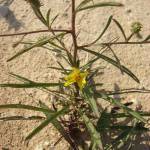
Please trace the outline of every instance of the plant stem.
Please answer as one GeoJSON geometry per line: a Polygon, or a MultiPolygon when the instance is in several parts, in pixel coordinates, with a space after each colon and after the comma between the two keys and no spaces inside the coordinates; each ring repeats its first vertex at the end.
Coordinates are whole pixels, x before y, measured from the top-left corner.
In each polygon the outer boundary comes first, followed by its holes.
{"type": "Polygon", "coordinates": [[[135,34],[136,33],[131,33],[130,35],[126,40],[126,42],[130,42],[129,41],[135,34]]]}
{"type": "Polygon", "coordinates": [[[103,45],[116,45],[121,44],[119,45],[126,44],[150,44],[150,41],[142,41],[140,42],[118,42],[104,43],[100,43],[103,45]]]}
{"type": "Polygon", "coordinates": [[[77,61],[76,63],[77,59],[77,48],[78,50],[76,35],[75,21],[76,17],[75,6],[75,0],[72,0],[72,28],[71,32],[73,40],[74,48],[74,64],[76,68],[77,66],[77,61]]]}
{"type": "MultiPolygon", "coordinates": [[[[25,32],[23,32],[11,34],[0,34],[0,37],[15,36],[20,35],[25,35],[38,33],[45,32],[49,32],[50,30],[46,29],[44,30],[40,30],[25,32]]],[[[64,32],[69,33],[72,31],[68,30],[62,30],[56,29],[52,29],[51,28],[51,32],[64,32]]]]}
{"type": "MultiPolygon", "coordinates": [[[[122,45],[126,44],[130,45],[139,44],[150,44],[150,41],[140,41],[138,42],[105,42],[97,44],[98,45],[110,45],[108,46],[113,45],[122,45]]],[[[86,48],[84,47],[89,47],[92,45],[87,44],[86,45],[78,46],[79,49],[86,48]]]]}

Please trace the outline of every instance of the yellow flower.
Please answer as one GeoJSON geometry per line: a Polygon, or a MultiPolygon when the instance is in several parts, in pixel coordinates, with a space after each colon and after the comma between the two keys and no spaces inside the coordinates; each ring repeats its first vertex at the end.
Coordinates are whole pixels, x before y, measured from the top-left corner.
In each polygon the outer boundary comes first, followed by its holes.
{"type": "Polygon", "coordinates": [[[77,68],[73,68],[71,73],[67,76],[65,78],[66,82],[65,82],[64,86],[68,86],[74,83],[78,83],[77,84],[81,91],[85,86],[86,84],[86,78],[88,74],[88,72],[86,71],[82,72],[77,68]]]}

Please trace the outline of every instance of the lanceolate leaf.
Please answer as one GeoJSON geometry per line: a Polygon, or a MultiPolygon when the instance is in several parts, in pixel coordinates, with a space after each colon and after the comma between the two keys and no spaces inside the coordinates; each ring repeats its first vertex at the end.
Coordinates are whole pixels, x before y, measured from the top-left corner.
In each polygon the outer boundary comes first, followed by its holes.
{"type": "MultiPolygon", "coordinates": [[[[106,61],[111,64],[120,69],[120,65],[114,60],[104,55],[94,51],[90,50],[86,48],[82,48],[81,50],[88,52],[106,61]]],[[[128,69],[124,66],[122,65],[121,64],[121,68],[123,72],[124,72],[131,77],[138,83],[140,82],[138,78],[128,69]]]]}
{"type": "Polygon", "coordinates": [[[41,88],[48,87],[53,87],[62,85],[62,83],[43,83],[31,82],[33,83],[28,83],[20,84],[22,83],[18,84],[12,83],[8,84],[10,83],[6,84],[0,84],[0,87],[4,87],[17,88],[32,88],[43,87],[41,88]]]}
{"type": "Polygon", "coordinates": [[[60,15],[57,14],[52,20],[50,26],[50,28],[58,17],[60,15]]]}
{"type": "Polygon", "coordinates": [[[26,78],[19,75],[13,73],[9,73],[10,75],[18,80],[19,80],[25,83],[34,83],[34,82],[26,78]]]}
{"type": "Polygon", "coordinates": [[[44,121],[36,128],[26,137],[26,140],[29,140],[38,133],[50,123],[54,120],[62,115],[64,115],[66,113],[67,109],[65,108],[53,114],[44,121]]]}
{"type": "MultiPolygon", "coordinates": [[[[47,93],[52,92],[52,91],[47,88],[50,87],[52,86],[52,87],[56,86],[59,87],[63,85],[63,84],[59,82],[59,83],[53,83],[55,84],[54,86],[52,82],[52,85],[50,86],[51,82],[48,87],[48,83],[47,85],[34,87],[32,88],[36,88],[41,90],[45,92],[49,92],[47,93]]],[[[35,84],[37,83],[26,78],[19,75],[13,74],[15,73],[10,73],[11,76],[16,78],[16,79],[21,81],[25,83],[26,84],[35,84]]],[[[57,94],[62,94],[62,93],[58,91],[57,94]]]]}
{"type": "Polygon", "coordinates": [[[114,139],[111,145],[107,146],[106,146],[105,150],[113,150],[111,149],[115,148],[115,146],[116,146],[120,143],[124,141],[127,141],[129,138],[131,134],[133,128],[129,129],[127,129],[121,133],[118,137],[114,139]]]}
{"type": "Polygon", "coordinates": [[[137,125],[138,126],[133,127],[135,126],[131,126],[123,125],[125,126],[121,125],[113,125],[115,126],[110,126],[110,129],[115,130],[122,130],[133,129],[134,132],[139,132],[143,131],[144,132],[149,131],[149,129],[144,127],[145,126],[142,127],[141,125],[141,127],[137,125]]]}
{"type": "Polygon", "coordinates": [[[51,37],[44,38],[44,39],[37,42],[33,44],[31,44],[27,47],[22,50],[6,61],[10,61],[25,53],[32,49],[36,47],[39,47],[44,45],[50,42],[51,40],[52,42],[55,38],[60,36],[61,35],[63,34],[59,34],[59,35],[51,37]]]}
{"type": "Polygon", "coordinates": [[[102,144],[101,140],[100,135],[96,130],[93,124],[87,116],[80,111],[80,114],[83,120],[84,121],[87,128],[90,134],[92,143],[94,144],[92,145],[96,145],[97,148],[100,148],[100,150],[104,149],[102,148],[102,144]]]}
{"type": "Polygon", "coordinates": [[[111,51],[114,56],[114,58],[115,58],[117,63],[118,63],[121,73],[123,74],[123,71],[122,66],[119,59],[112,48],[109,46],[108,47],[110,51],[111,51]]]}
{"type": "Polygon", "coordinates": [[[4,105],[0,105],[0,109],[14,109],[12,108],[17,109],[23,109],[37,111],[45,113],[53,113],[48,109],[46,109],[42,108],[29,105],[17,104],[6,104],[4,105]]]}
{"type": "Polygon", "coordinates": [[[126,36],[123,28],[119,22],[115,19],[112,20],[116,23],[116,24],[120,30],[125,40],[126,41],[127,41],[127,37],[126,36]]]}
{"type": "Polygon", "coordinates": [[[37,17],[42,23],[46,25],[47,23],[41,12],[40,8],[41,6],[40,0],[27,0],[25,1],[29,2],[34,12],[37,17]]]}
{"type": "Polygon", "coordinates": [[[135,118],[136,118],[141,121],[145,123],[147,122],[139,113],[129,108],[117,100],[106,95],[107,94],[95,93],[97,96],[98,97],[103,99],[111,103],[112,104],[116,105],[123,109],[124,110],[129,114],[135,118]]]}
{"type": "Polygon", "coordinates": [[[78,5],[77,10],[84,6],[90,2],[94,0],[84,0],[78,5]]]}
{"type": "MultiPolygon", "coordinates": [[[[48,68],[61,71],[64,71],[64,69],[57,67],[48,67],[48,68]]],[[[68,70],[66,69],[65,69],[66,71],[68,70]]]]}
{"type": "Polygon", "coordinates": [[[90,45],[94,44],[95,43],[102,37],[108,28],[112,20],[113,16],[110,16],[105,27],[102,32],[97,39],[93,41],[90,45]]]}
{"type": "MultiPolygon", "coordinates": [[[[61,124],[60,121],[59,122],[57,118],[55,119],[51,122],[53,125],[63,137],[63,139],[64,137],[66,141],[73,147],[74,147],[74,144],[71,139],[67,132],[61,124]]],[[[40,101],[40,105],[43,109],[44,108],[48,109],[48,106],[41,102],[40,101]]],[[[45,113],[45,114],[47,118],[51,117],[51,114],[46,112],[45,113]]]]}
{"type": "Polygon", "coordinates": [[[51,9],[49,9],[46,16],[47,25],[49,28],[50,22],[50,17],[51,9]]]}
{"type": "Polygon", "coordinates": [[[0,120],[7,121],[11,121],[24,120],[30,120],[28,121],[33,120],[42,120],[46,118],[39,116],[32,116],[28,117],[20,116],[10,116],[8,117],[0,117],[0,120]]]}
{"type": "Polygon", "coordinates": [[[58,61],[57,62],[58,64],[62,69],[66,74],[67,72],[67,71],[62,64],[58,61]]]}
{"type": "Polygon", "coordinates": [[[37,8],[40,8],[41,7],[41,3],[40,0],[24,0],[26,1],[37,8]]]}
{"type": "Polygon", "coordinates": [[[98,132],[104,131],[105,130],[109,128],[111,124],[110,125],[111,121],[110,118],[111,120],[111,115],[110,114],[105,111],[107,110],[104,110],[101,114],[101,115],[97,123],[97,127],[96,127],[98,132]]]}
{"type": "MultiPolygon", "coordinates": [[[[125,113],[116,113],[112,115],[111,114],[111,118],[123,118],[130,117],[130,115],[125,113]]],[[[138,112],[141,116],[148,117],[150,116],[150,113],[148,112],[139,112],[138,110],[137,114],[138,112]]]]}
{"type": "Polygon", "coordinates": [[[99,2],[101,3],[97,3],[92,5],[82,7],[77,9],[77,12],[88,9],[97,8],[102,7],[115,6],[119,7],[123,6],[123,4],[116,2],[99,2]]]}
{"type": "Polygon", "coordinates": [[[75,147],[75,144],[74,143],[67,132],[63,126],[62,126],[60,121],[57,120],[59,119],[55,119],[51,122],[53,125],[57,130],[69,144],[73,147],[75,147]]]}
{"type": "Polygon", "coordinates": [[[96,100],[94,97],[94,92],[93,92],[91,87],[88,86],[84,88],[83,92],[84,100],[90,105],[92,110],[95,114],[98,118],[99,117],[99,113],[97,105],[96,100]]]}

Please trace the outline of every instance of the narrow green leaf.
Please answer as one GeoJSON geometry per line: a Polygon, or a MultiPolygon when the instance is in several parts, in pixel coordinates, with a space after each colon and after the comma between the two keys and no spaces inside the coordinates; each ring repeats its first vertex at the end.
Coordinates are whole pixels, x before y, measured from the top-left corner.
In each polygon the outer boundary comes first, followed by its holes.
{"type": "Polygon", "coordinates": [[[52,20],[52,21],[50,25],[50,28],[52,26],[55,21],[58,17],[60,15],[57,14],[52,20]]]}
{"type": "Polygon", "coordinates": [[[38,133],[50,123],[55,119],[65,114],[67,110],[66,108],[63,109],[55,113],[48,118],[44,121],[37,127],[27,136],[25,140],[29,140],[38,133]]]}
{"type": "Polygon", "coordinates": [[[138,132],[142,132],[149,131],[149,129],[144,127],[134,126],[136,127],[132,126],[128,126],[124,125],[125,126],[121,125],[113,125],[115,126],[111,126],[109,127],[113,130],[122,130],[133,129],[133,131],[138,132]]]}
{"type": "Polygon", "coordinates": [[[36,7],[36,8],[40,8],[42,4],[41,4],[40,0],[24,0],[27,1],[29,3],[31,4],[29,5],[32,5],[36,7]]]}
{"type": "MultiPolygon", "coordinates": [[[[74,144],[70,138],[70,137],[67,132],[61,124],[57,119],[55,119],[51,122],[53,125],[58,131],[65,139],[73,148],[74,146],[74,144]]],[[[42,102],[40,102],[40,106],[43,108],[48,109],[50,108],[45,104],[42,102]]],[[[45,113],[45,114],[47,118],[51,117],[51,114],[46,112],[45,113]]]]}
{"type": "Polygon", "coordinates": [[[96,40],[92,42],[92,44],[96,43],[104,34],[107,30],[111,23],[113,16],[110,16],[105,27],[104,28],[102,32],[96,40]]]}
{"type": "MultiPolygon", "coordinates": [[[[131,143],[133,141],[133,137],[135,141],[135,136],[137,133],[146,132],[150,130],[146,128],[145,128],[143,123],[140,122],[136,120],[133,120],[132,124],[134,125],[132,126],[126,126],[126,129],[125,126],[121,126],[119,125],[118,127],[120,126],[122,130],[123,129],[124,131],[116,138],[115,139],[112,143],[113,147],[114,147],[115,145],[116,149],[121,149],[127,142],[128,141],[130,140],[131,143]],[[127,132],[127,131],[129,131],[128,135],[127,132]]],[[[131,144],[129,144],[129,147],[131,147],[131,144]]]]}
{"type": "MultiPolygon", "coordinates": [[[[64,52],[64,48],[57,48],[59,45],[55,44],[56,48],[50,48],[49,46],[42,46],[42,47],[51,51],[56,52],[58,57],[62,57],[69,65],[71,65],[68,59],[67,57],[66,59],[66,54],[61,51],[63,50],[64,52]]],[[[52,43],[50,43],[51,44],[52,46],[52,43]]],[[[53,45],[53,46],[54,46],[55,45],[53,45]]]]}
{"type": "Polygon", "coordinates": [[[63,54],[59,55],[67,62],[70,67],[71,65],[71,64],[67,57],[63,54]]]}
{"type": "Polygon", "coordinates": [[[0,109],[12,109],[10,108],[14,109],[12,108],[17,109],[24,109],[36,111],[42,112],[46,113],[44,112],[49,113],[50,113],[52,112],[48,109],[44,109],[42,108],[29,105],[17,104],[6,104],[4,105],[0,105],[0,109]]]}
{"type": "MultiPolygon", "coordinates": [[[[85,51],[94,55],[106,61],[111,64],[120,69],[120,65],[114,60],[102,54],[96,52],[88,49],[86,48],[82,48],[81,50],[85,51]]],[[[128,69],[124,66],[122,64],[121,66],[123,72],[124,72],[132,78],[138,83],[140,82],[138,78],[128,69]]]]}
{"type": "Polygon", "coordinates": [[[8,117],[0,117],[0,120],[5,121],[11,121],[24,120],[30,120],[28,121],[33,120],[41,120],[45,119],[45,117],[37,116],[23,117],[25,116],[10,116],[8,117]]]}
{"type": "Polygon", "coordinates": [[[47,25],[49,28],[50,22],[50,17],[51,9],[49,9],[46,16],[47,25]]]}
{"type": "Polygon", "coordinates": [[[41,83],[34,82],[30,83],[26,83],[22,84],[23,83],[18,84],[12,83],[4,84],[0,84],[0,87],[4,87],[17,88],[32,88],[43,87],[41,88],[46,87],[53,87],[58,86],[63,84],[61,83],[41,83]]]}
{"type": "Polygon", "coordinates": [[[110,114],[105,111],[107,110],[104,110],[101,114],[101,115],[97,123],[97,124],[96,128],[98,132],[104,131],[104,130],[109,128],[111,124],[110,125],[111,121],[110,118],[111,120],[111,115],[110,114]]]}
{"type": "Polygon", "coordinates": [[[106,95],[107,94],[95,93],[97,97],[98,99],[98,97],[103,99],[111,103],[112,104],[116,105],[123,109],[124,110],[129,114],[135,118],[145,123],[148,121],[142,117],[139,113],[129,108],[117,100],[106,95]]]}
{"type": "Polygon", "coordinates": [[[8,73],[13,77],[14,77],[18,80],[23,81],[25,83],[34,83],[34,82],[26,78],[19,75],[12,73],[8,73]]]}
{"type": "Polygon", "coordinates": [[[91,142],[89,149],[89,150],[93,150],[97,149],[97,147],[96,143],[91,142]]]}
{"type": "Polygon", "coordinates": [[[91,60],[81,67],[82,70],[83,68],[83,70],[91,67],[91,65],[99,59],[99,57],[97,57],[91,60]]]}
{"type": "Polygon", "coordinates": [[[97,87],[105,85],[102,83],[93,83],[95,84],[90,84],[91,87],[97,87]]]}
{"type": "MultiPolygon", "coordinates": [[[[21,81],[27,84],[32,84],[37,83],[26,78],[19,75],[18,75],[11,73],[10,74],[11,76],[16,78],[16,79],[21,81]]],[[[37,86],[39,87],[34,87],[41,90],[45,92],[49,92],[47,93],[51,92],[53,91],[51,91],[46,87],[48,86],[44,87],[46,86],[43,87],[39,86],[41,87],[37,86]]],[[[64,84],[58,83],[58,87],[62,86],[64,84]]],[[[59,92],[58,90],[57,95],[59,92]]],[[[62,94],[61,91],[60,94],[62,94]]]]}
{"type": "Polygon", "coordinates": [[[54,67],[48,67],[48,68],[61,71],[64,72],[64,69],[66,70],[65,71],[65,72],[70,71],[68,72],[72,71],[69,69],[65,69],[65,67],[63,70],[62,68],[54,67]]]}
{"type": "Polygon", "coordinates": [[[90,134],[92,143],[95,145],[96,143],[96,147],[102,149],[103,149],[101,140],[100,135],[96,130],[93,124],[87,116],[80,111],[80,114],[83,120],[84,121],[87,128],[90,134]]]}
{"type": "Polygon", "coordinates": [[[37,47],[47,44],[48,42],[51,38],[48,38],[41,41],[38,41],[38,42],[27,47],[22,50],[15,55],[6,61],[8,61],[8,62],[23,54],[36,47],[37,47]]]}
{"type": "Polygon", "coordinates": [[[59,61],[57,61],[58,64],[62,69],[66,74],[67,72],[67,71],[59,61]]]}
{"type": "MultiPolygon", "coordinates": [[[[130,115],[126,113],[116,113],[110,116],[113,118],[119,118],[130,117],[130,115]]],[[[150,117],[150,113],[148,112],[141,112],[137,111],[137,113],[138,113],[142,116],[146,117],[150,117]]]]}
{"type": "Polygon", "coordinates": [[[123,4],[116,2],[102,2],[95,4],[83,7],[77,9],[77,12],[89,9],[102,7],[115,6],[119,7],[123,6],[123,4]]]}
{"type": "Polygon", "coordinates": [[[51,122],[53,125],[57,130],[69,144],[73,147],[75,147],[75,145],[71,138],[70,137],[70,136],[65,129],[61,124],[61,122],[56,119],[51,122]]]}
{"type": "MultiPolygon", "coordinates": [[[[18,80],[23,82],[27,84],[28,84],[37,83],[26,78],[19,75],[13,73],[9,73],[10,75],[18,80]]],[[[49,90],[45,87],[37,87],[35,88],[39,89],[43,91],[46,90],[47,91],[49,90]],[[42,90],[42,89],[43,89],[44,90],[42,90]]]]}
{"type": "Polygon", "coordinates": [[[113,55],[116,60],[117,64],[118,62],[119,68],[120,70],[123,75],[123,69],[121,63],[119,59],[112,48],[109,46],[108,47],[110,51],[111,51],[113,55]]]}
{"type": "Polygon", "coordinates": [[[45,19],[41,12],[40,8],[37,9],[36,7],[32,6],[33,9],[35,14],[40,21],[45,25],[47,24],[45,19]]]}
{"type": "Polygon", "coordinates": [[[56,70],[63,71],[63,69],[62,68],[54,67],[48,67],[48,68],[56,70]]]}
{"type": "Polygon", "coordinates": [[[61,54],[62,51],[60,49],[56,48],[52,48],[46,45],[42,46],[41,47],[50,51],[50,52],[54,52],[60,54],[61,54]]]}
{"type": "Polygon", "coordinates": [[[28,0],[28,1],[30,4],[35,14],[40,21],[45,25],[47,24],[47,23],[45,19],[42,14],[41,9],[40,11],[41,3],[38,1],[40,0],[28,0]]]}
{"type": "Polygon", "coordinates": [[[119,136],[114,139],[111,145],[107,146],[106,146],[105,150],[111,150],[115,148],[117,145],[118,147],[121,142],[122,144],[126,141],[128,140],[131,135],[132,130],[133,128],[130,129],[127,129],[120,134],[119,136]]]}
{"type": "Polygon", "coordinates": [[[51,37],[48,37],[41,40],[33,44],[31,44],[27,47],[22,50],[6,61],[9,61],[7,62],[11,61],[21,55],[36,47],[39,47],[44,45],[55,39],[55,38],[60,36],[62,34],[59,34],[59,35],[51,37]]]}
{"type": "Polygon", "coordinates": [[[94,97],[94,93],[91,87],[88,86],[84,88],[83,91],[84,100],[91,106],[91,108],[97,117],[99,117],[99,111],[97,106],[96,99],[94,97]]]}
{"type": "Polygon", "coordinates": [[[95,75],[96,77],[99,71],[99,69],[95,69],[97,70],[93,70],[93,72],[91,72],[88,78],[88,80],[90,80],[94,78],[95,75]]]}
{"type": "MultiPolygon", "coordinates": [[[[48,41],[49,44],[59,49],[60,50],[65,50],[65,49],[54,42],[52,41],[48,41]]],[[[63,33],[60,35],[65,35],[67,33],[63,33]]],[[[60,36],[59,35],[59,37],[60,37],[60,36]]]]}
{"type": "Polygon", "coordinates": [[[117,26],[120,30],[125,40],[126,41],[127,41],[127,37],[126,36],[123,28],[119,22],[115,19],[112,20],[116,23],[117,26]]]}
{"type": "Polygon", "coordinates": [[[90,2],[94,0],[83,0],[78,6],[76,10],[77,10],[84,6],[90,2]]]}

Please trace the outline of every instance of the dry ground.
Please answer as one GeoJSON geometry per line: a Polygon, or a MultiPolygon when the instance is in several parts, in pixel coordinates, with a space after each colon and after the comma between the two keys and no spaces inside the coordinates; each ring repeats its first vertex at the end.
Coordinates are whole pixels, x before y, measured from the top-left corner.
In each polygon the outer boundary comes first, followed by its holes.
{"type": "MultiPolygon", "coordinates": [[[[81,31],[78,39],[80,44],[88,43],[98,36],[110,15],[113,15],[123,26],[128,35],[130,34],[130,27],[133,21],[139,21],[144,25],[141,34],[143,38],[150,34],[150,0],[115,0],[123,3],[125,6],[121,8],[103,8],[90,11],[86,11],[85,15],[81,12],[77,21],[77,28],[81,31]]],[[[59,80],[60,74],[52,70],[46,68],[49,66],[54,66],[56,63],[56,58],[48,51],[41,49],[35,49],[11,62],[6,62],[7,59],[20,50],[22,46],[18,46],[17,48],[12,48],[13,44],[19,40],[19,36],[13,37],[0,37],[0,83],[4,83],[12,81],[16,82],[16,80],[11,78],[7,73],[12,72],[24,76],[32,80],[45,82],[59,80]]],[[[141,83],[137,84],[125,75],[121,75],[120,71],[108,64],[103,75],[96,79],[105,83],[103,88],[113,89],[115,84],[119,85],[120,88],[132,88],[130,87],[139,88],[145,87],[150,90],[150,57],[149,53],[150,45],[139,45],[117,46],[114,47],[115,52],[118,56],[123,64],[132,70],[140,79],[141,83]]],[[[36,121],[25,121],[23,122],[17,121],[15,122],[0,122],[0,149],[21,150],[35,150],[50,149],[54,149],[52,145],[56,142],[59,135],[53,127],[46,128],[31,141],[28,147],[25,146],[24,139],[29,132],[40,122],[36,121]]],[[[37,20],[29,6],[22,0],[15,0],[10,4],[5,2],[11,2],[8,0],[0,0],[0,34],[5,33],[11,33],[36,30],[45,28],[38,20],[37,20]]],[[[0,88],[0,104],[9,103],[19,103],[37,105],[39,100],[46,102],[48,105],[50,102],[50,95],[37,90],[14,89],[0,88]]],[[[71,11],[68,7],[70,4],[70,0],[43,0],[42,3],[44,4],[43,11],[45,12],[50,6],[52,9],[53,15],[59,13],[59,17],[54,25],[54,28],[70,28],[70,16],[66,10],[71,11]]],[[[150,94],[131,94],[125,97],[126,99],[133,98],[139,99],[141,102],[144,110],[150,111],[150,94]]],[[[114,24],[112,24],[109,30],[102,39],[102,41],[111,40],[119,36],[121,41],[122,39],[121,34],[114,24]]],[[[30,116],[32,113],[16,110],[7,111],[5,110],[0,110],[0,116],[15,115],[20,115],[22,114],[30,116]]],[[[60,150],[67,149],[67,145],[63,140],[55,149],[60,150]]],[[[139,143],[136,149],[145,150],[150,148],[139,143]]],[[[28,39],[35,38],[45,34],[29,35],[24,38],[28,39]]],[[[84,59],[85,55],[82,55],[81,58],[84,59]]],[[[77,0],[79,3],[81,0],[77,0]]]]}

